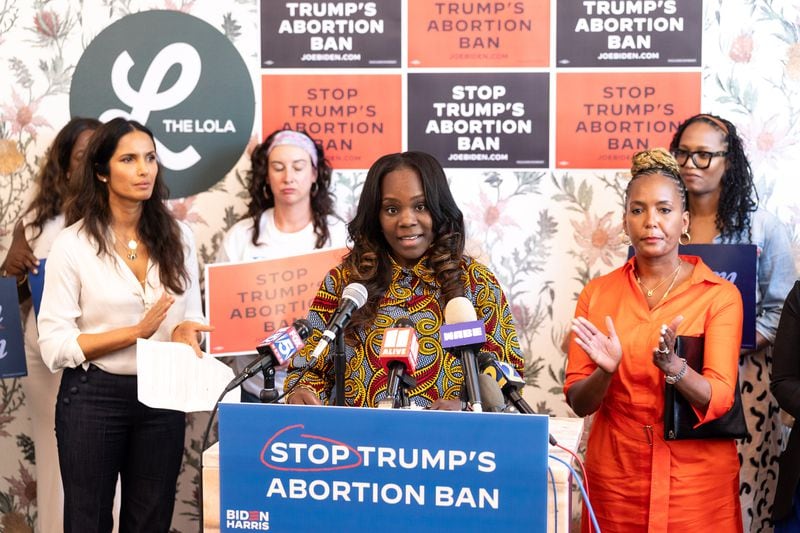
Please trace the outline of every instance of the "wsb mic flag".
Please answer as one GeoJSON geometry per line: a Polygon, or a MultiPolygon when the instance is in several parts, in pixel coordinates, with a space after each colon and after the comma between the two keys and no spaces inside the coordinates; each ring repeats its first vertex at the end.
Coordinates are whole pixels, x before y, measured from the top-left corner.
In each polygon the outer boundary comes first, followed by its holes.
{"type": "Polygon", "coordinates": [[[394,326],[385,330],[379,353],[379,359],[382,367],[388,375],[387,398],[392,400],[393,407],[400,407],[403,403],[398,397],[398,393],[402,384],[405,389],[414,387],[416,383],[412,376],[416,369],[419,352],[419,346],[413,322],[407,318],[401,318],[396,321],[394,326]]]}

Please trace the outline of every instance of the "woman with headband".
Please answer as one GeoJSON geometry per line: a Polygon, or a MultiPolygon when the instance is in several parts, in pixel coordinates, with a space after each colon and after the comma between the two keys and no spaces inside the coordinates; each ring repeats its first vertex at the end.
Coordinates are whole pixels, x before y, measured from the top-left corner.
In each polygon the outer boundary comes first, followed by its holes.
{"type": "Polygon", "coordinates": [[[691,244],[754,244],[758,247],[756,306],[756,348],[741,350],[739,377],[749,437],[738,442],[738,451],[741,463],[740,490],[745,531],[770,531],[770,509],[775,496],[779,454],[781,446],[781,427],[778,404],[770,392],[769,385],[772,363],[772,349],[785,297],[792,287],[796,274],[788,232],[778,219],[757,206],[757,196],[750,167],[741,139],[732,123],[714,115],[698,114],[681,123],[669,146],[678,161],[688,193],[691,244]]]}
{"type": "MultiPolygon", "coordinates": [[[[289,130],[278,130],[269,135],[253,152],[251,158],[252,167],[248,188],[250,199],[247,215],[227,231],[217,257],[218,261],[242,261],[278,258],[311,252],[317,249],[346,246],[347,232],[344,222],[334,213],[334,198],[329,189],[332,170],[321,145],[315,142],[304,132],[289,130]]],[[[242,401],[259,402],[259,394],[263,387],[263,378],[259,374],[243,384],[242,401]]],[[[233,359],[234,370],[240,372],[253,360],[253,356],[240,356],[233,359]]],[[[280,393],[286,373],[285,368],[278,368],[275,377],[275,387],[280,393]]]]}

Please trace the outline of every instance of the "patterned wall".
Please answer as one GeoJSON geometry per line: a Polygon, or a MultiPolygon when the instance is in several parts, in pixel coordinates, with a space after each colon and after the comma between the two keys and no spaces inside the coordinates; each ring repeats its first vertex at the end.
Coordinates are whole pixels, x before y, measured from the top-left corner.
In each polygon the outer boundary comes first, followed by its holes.
{"type": "MultiPolygon", "coordinates": [[[[458,170],[447,172],[460,185],[453,191],[467,218],[470,253],[493,267],[511,300],[526,361],[527,399],[538,411],[563,416],[570,414],[561,392],[566,357],[560,347],[580,289],[590,279],[621,264],[626,253],[621,240],[621,193],[626,181],[625,173],[565,170],[458,170]]],[[[71,74],[83,50],[102,29],[127,14],[150,9],[179,10],[199,17],[220,30],[233,42],[252,69],[257,88],[259,46],[258,9],[255,0],[216,1],[208,0],[33,0],[28,2],[0,0],[0,147],[0,258],[9,246],[12,227],[29,198],[32,181],[42,155],[57,130],[68,120],[68,96],[71,74]]],[[[800,131],[800,4],[770,0],[724,0],[706,0],[704,8],[702,109],[733,120],[745,137],[756,177],[761,204],[791,225],[796,262],[800,265],[800,203],[796,199],[795,171],[798,167],[800,131]]],[[[29,532],[36,509],[29,422],[19,380],[0,380],[0,532],[29,532]]],[[[248,165],[245,155],[235,169],[207,192],[171,202],[174,214],[194,228],[203,264],[213,259],[223,233],[245,210],[242,184],[248,165]]],[[[200,436],[208,420],[206,413],[189,415],[185,456],[173,526],[179,532],[196,531],[200,436]]],[[[335,172],[334,177],[339,213],[345,217],[352,215],[366,171],[335,172]]]]}

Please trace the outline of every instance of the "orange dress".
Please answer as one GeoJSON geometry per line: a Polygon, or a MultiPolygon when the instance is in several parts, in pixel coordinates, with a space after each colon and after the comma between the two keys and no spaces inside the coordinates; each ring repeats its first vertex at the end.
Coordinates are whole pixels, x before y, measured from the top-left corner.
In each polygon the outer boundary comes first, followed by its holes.
{"type": "MultiPolygon", "coordinates": [[[[585,317],[606,334],[605,316],[611,316],[623,349],[622,360],[591,425],[585,461],[591,502],[603,533],[711,531],[740,533],[742,525],[738,494],[739,464],[734,440],[699,440],[665,441],[663,421],[664,375],[652,362],[652,352],[658,343],[660,325],[669,323],[678,315],[685,317],[677,331],[678,335],[705,336],[703,375],[711,384],[711,399],[705,413],[696,412],[701,423],[715,419],[727,412],[732,405],[737,374],[742,325],[742,302],[738,289],[731,283],[716,276],[697,256],[680,256],[695,266],[690,278],[676,287],[664,301],[650,309],[636,281],[633,258],[620,268],[587,284],[579,298],[575,315],[585,317]]],[[[574,341],[570,346],[564,391],[593,372],[597,367],[574,341]]],[[[588,531],[588,511],[583,507],[583,531],[588,531]]]]}

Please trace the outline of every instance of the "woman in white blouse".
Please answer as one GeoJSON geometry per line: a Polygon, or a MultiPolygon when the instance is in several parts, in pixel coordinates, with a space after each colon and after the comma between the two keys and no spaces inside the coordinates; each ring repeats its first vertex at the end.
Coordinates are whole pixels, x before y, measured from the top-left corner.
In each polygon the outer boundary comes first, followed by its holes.
{"type": "Polygon", "coordinates": [[[38,320],[42,358],[52,371],[63,370],[56,408],[56,432],[65,499],[64,532],[107,532],[112,530],[112,507],[117,475],[121,480],[120,531],[169,531],[183,447],[185,423],[183,412],[150,408],[137,401],[136,342],[138,338],[187,343],[200,355],[200,333],[211,329],[204,325],[198,282],[198,266],[192,234],[178,223],[163,202],[169,196],[161,175],[152,132],[135,121],[115,119],[97,129],[88,146],[85,161],[66,211],[66,229],[59,234],[51,249],[45,273],[45,287],[38,320]]]}

